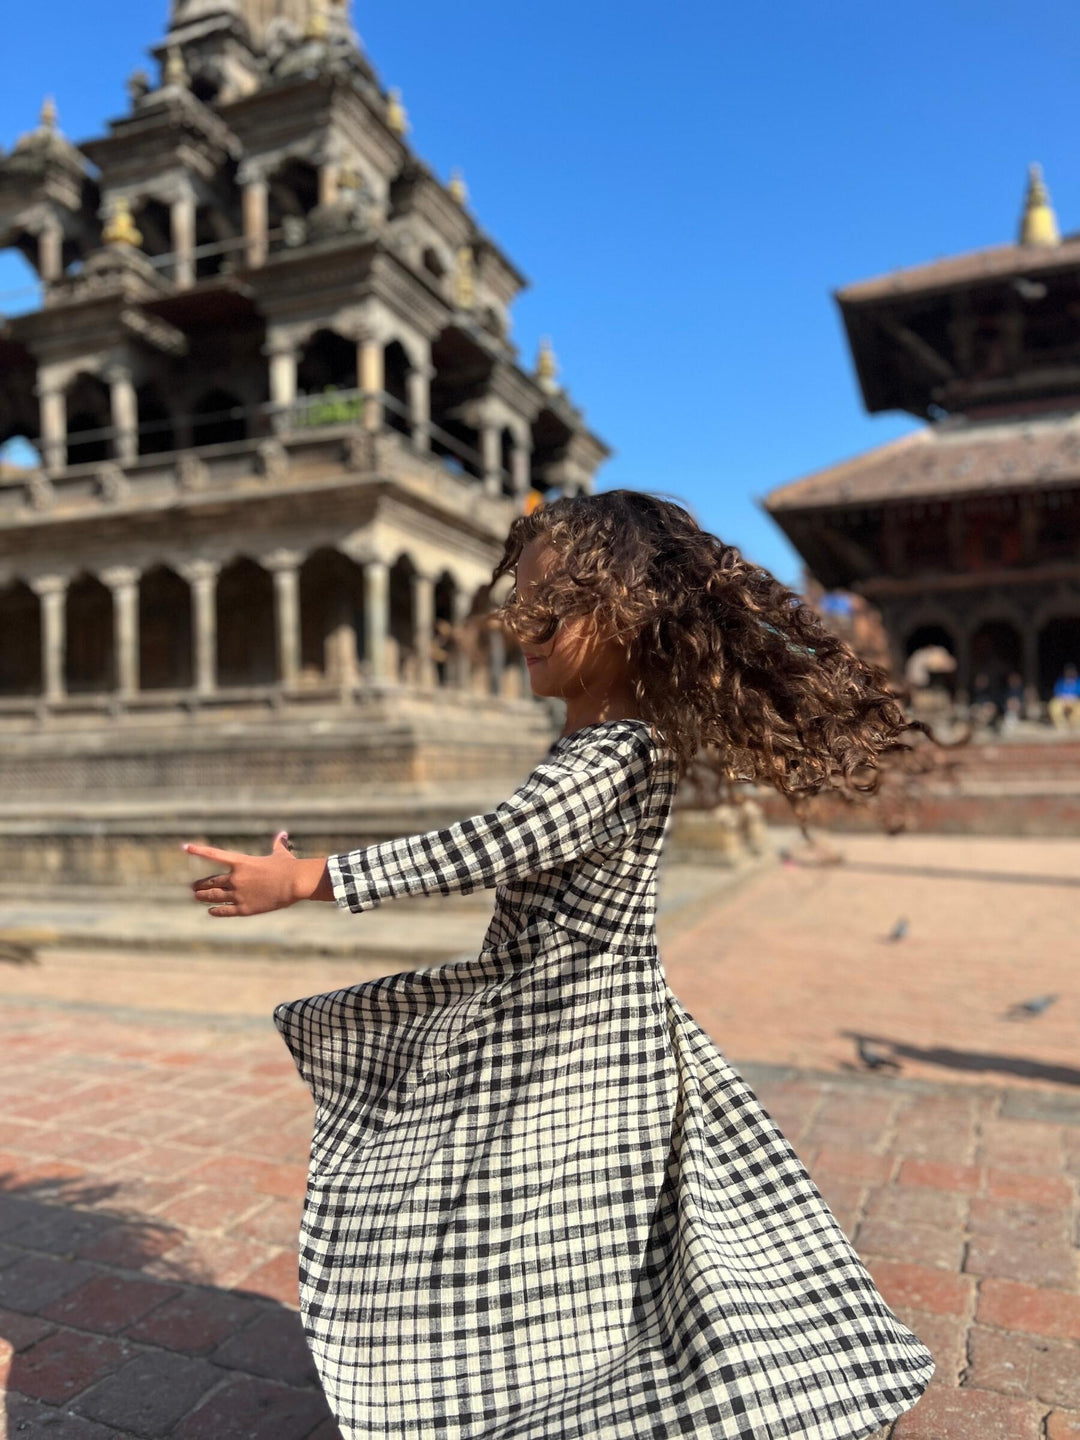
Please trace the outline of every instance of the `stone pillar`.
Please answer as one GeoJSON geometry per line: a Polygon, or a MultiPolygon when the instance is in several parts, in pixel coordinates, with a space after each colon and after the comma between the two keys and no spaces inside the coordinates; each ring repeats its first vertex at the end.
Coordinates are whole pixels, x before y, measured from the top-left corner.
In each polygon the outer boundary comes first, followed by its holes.
{"type": "Polygon", "coordinates": [[[181,567],[181,572],[191,586],[194,641],[194,668],[196,692],[201,696],[212,696],[217,688],[217,632],[216,587],[219,568],[213,561],[196,560],[181,567]]]}
{"type": "Polygon", "coordinates": [[[319,167],[318,175],[319,181],[319,206],[331,206],[338,198],[339,193],[338,178],[339,171],[337,163],[325,163],[319,167]]]}
{"type": "Polygon", "coordinates": [[[277,552],[267,558],[265,563],[273,573],[275,590],[276,624],[278,640],[279,682],[286,687],[293,687],[298,683],[301,661],[300,595],[300,555],[290,552],[277,552]]]}
{"type": "Polygon", "coordinates": [[[414,646],[417,658],[417,683],[422,688],[434,688],[437,683],[437,672],[433,654],[435,635],[435,583],[428,575],[416,573],[412,576],[413,593],[414,646]]]}
{"type": "Polygon", "coordinates": [[[133,568],[118,567],[103,572],[102,579],[112,592],[114,605],[114,649],[116,657],[116,673],[117,691],[122,698],[129,698],[138,693],[140,681],[139,672],[139,571],[133,568]]]}
{"type": "Polygon", "coordinates": [[[268,184],[264,178],[252,178],[243,186],[243,222],[247,265],[253,269],[263,265],[267,259],[268,233],[268,184]]]}
{"type": "Polygon", "coordinates": [[[43,696],[47,703],[61,702],[65,697],[66,609],[67,577],[49,575],[38,577],[30,582],[41,603],[42,670],[43,696]]]}
{"type": "Polygon", "coordinates": [[[490,639],[490,660],[491,668],[490,677],[491,693],[497,696],[503,695],[503,677],[505,665],[506,637],[501,627],[494,627],[489,631],[490,639]]]}
{"type": "Polygon", "coordinates": [[[360,388],[364,396],[364,421],[366,429],[373,432],[381,430],[383,422],[383,394],[385,390],[385,356],[382,342],[374,337],[365,335],[358,343],[358,372],[360,388]]]}
{"type": "Polygon", "coordinates": [[[44,465],[47,470],[58,470],[66,466],[67,419],[66,396],[63,389],[44,379],[38,379],[37,393],[39,400],[41,445],[44,465]]]}
{"type": "Polygon", "coordinates": [[[196,204],[194,195],[189,193],[174,200],[170,208],[171,242],[174,255],[174,283],[179,288],[189,288],[195,281],[196,215],[196,204]]]}
{"type": "Polygon", "coordinates": [[[281,429],[287,421],[289,413],[297,398],[298,359],[296,347],[289,341],[272,338],[264,348],[264,354],[269,358],[269,387],[275,425],[281,429]]]}
{"type": "Polygon", "coordinates": [[[38,233],[38,269],[41,280],[48,284],[60,279],[63,273],[63,232],[60,224],[46,223],[38,233]]]}
{"type": "Polygon", "coordinates": [[[501,427],[485,421],[481,430],[481,444],[483,471],[483,482],[485,494],[495,497],[501,496],[502,490],[502,456],[501,427]]]}
{"type": "MultiPolygon", "coordinates": [[[[461,643],[456,641],[453,653],[450,678],[450,682],[456,689],[471,690],[471,662],[467,652],[461,643]]],[[[466,591],[456,588],[452,592],[452,602],[451,617],[456,634],[461,634],[471,609],[471,597],[466,591]]]]}
{"type": "Polygon", "coordinates": [[[523,499],[531,484],[531,444],[528,435],[519,433],[515,437],[515,445],[512,466],[512,479],[514,495],[519,499],[523,499]]]}
{"type": "Polygon", "coordinates": [[[371,559],[364,564],[365,655],[372,679],[378,682],[385,682],[388,678],[388,652],[387,641],[390,617],[389,566],[383,560],[371,559]]]}
{"type": "Polygon", "coordinates": [[[412,429],[412,442],[415,449],[426,454],[430,449],[430,429],[431,421],[430,408],[431,382],[435,373],[433,367],[415,367],[409,371],[408,384],[408,399],[412,429]]]}
{"type": "Polygon", "coordinates": [[[110,388],[112,425],[114,430],[113,455],[123,465],[133,463],[138,454],[138,416],[137,397],[131,373],[126,367],[117,365],[110,368],[106,375],[110,388]]]}

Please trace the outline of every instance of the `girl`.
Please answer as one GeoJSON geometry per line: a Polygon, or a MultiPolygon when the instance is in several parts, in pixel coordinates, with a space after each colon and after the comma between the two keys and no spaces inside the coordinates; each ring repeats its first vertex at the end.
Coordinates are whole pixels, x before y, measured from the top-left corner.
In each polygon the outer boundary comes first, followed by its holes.
{"type": "Polygon", "coordinates": [[[302,1317],[322,1382],[346,1440],[668,1440],[677,1435],[729,1440],[843,1440],[869,1436],[917,1401],[935,1369],[929,1352],[889,1309],[790,1145],[743,1080],[666,985],[655,932],[657,866],[678,782],[704,747],[721,773],[769,783],[789,795],[873,789],[877,764],[911,726],[886,688],[884,672],[865,665],[791,591],[700,527],[679,504],[643,493],[615,491],[560,499],[514,521],[492,581],[513,571],[516,586],[498,616],[523,644],[535,694],[566,700],[566,727],[518,791],[488,814],[325,860],[295,860],[281,835],[266,858],[185,846],[226,868],[193,886],[214,917],[252,915],[313,898],[361,912],[399,896],[495,889],[494,910],[480,955],[279,1006],[274,1018],[318,1107],[300,1249],[302,1317]]]}

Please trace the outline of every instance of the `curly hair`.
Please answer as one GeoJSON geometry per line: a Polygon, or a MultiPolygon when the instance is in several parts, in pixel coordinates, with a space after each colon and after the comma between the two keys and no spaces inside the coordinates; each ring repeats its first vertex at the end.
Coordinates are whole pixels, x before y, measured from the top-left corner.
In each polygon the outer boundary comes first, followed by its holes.
{"type": "Polygon", "coordinates": [[[535,587],[527,601],[514,594],[493,615],[520,643],[537,644],[552,638],[561,619],[591,614],[599,633],[620,643],[639,714],[677,758],[680,779],[703,762],[728,786],[741,781],[774,788],[797,806],[812,796],[830,792],[851,800],[876,793],[888,758],[912,752],[904,737],[919,730],[938,743],[925,723],[907,718],[885,670],[860,658],[799,595],[699,525],[684,506],[656,494],[620,489],[559,498],[513,520],[491,583],[512,570],[527,543],[541,536],[559,552],[560,562],[535,587]]]}

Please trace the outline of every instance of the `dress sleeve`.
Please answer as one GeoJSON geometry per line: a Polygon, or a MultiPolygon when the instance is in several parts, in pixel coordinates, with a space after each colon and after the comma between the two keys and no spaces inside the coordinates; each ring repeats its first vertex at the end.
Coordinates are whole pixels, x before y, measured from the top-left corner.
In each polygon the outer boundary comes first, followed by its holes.
{"type": "Polygon", "coordinates": [[[426,833],[386,841],[356,851],[329,857],[328,871],[339,907],[360,913],[390,899],[419,895],[468,893],[541,872],[591,853],[609,856],[625,844],[643,824],[650,771],[650,748],[642,735],[555,753],[542,760],[518,789],[493,810],[426,833]]]}

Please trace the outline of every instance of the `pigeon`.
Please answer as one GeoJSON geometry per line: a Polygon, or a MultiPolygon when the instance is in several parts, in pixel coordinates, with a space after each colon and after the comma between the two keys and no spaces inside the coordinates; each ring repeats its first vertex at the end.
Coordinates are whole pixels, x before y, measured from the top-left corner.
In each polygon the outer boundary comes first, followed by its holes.
{"type": "Polygon", "coordinates": [[[908,921],[906,917],[901,917],[896,923],[887,938],[891,941],[895,942],[905,938],[908,932],[908,921]]]}
{"type": "Polygon", "coordinates": [[[885,1069],[900,1070],[900,1064],[873,1047],[860,1036],[857,1041],[857,1047],[859,1058],[865,1067],[872,1070],[885,1069]]]}
{"type": "Polygon", "coordinates": [[[1051,994],[1038,997],[1014,1004],[1007,1013],[1007,1018],[1013,1018],[1034,1017],[1043,1014],[1058,998],[1056,994],[1051,994]]]}

